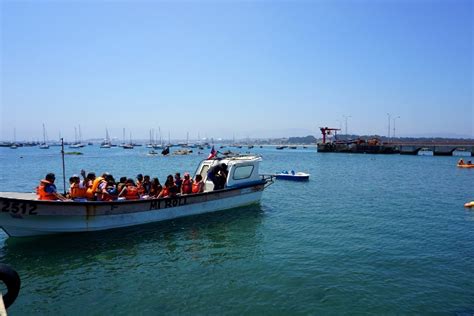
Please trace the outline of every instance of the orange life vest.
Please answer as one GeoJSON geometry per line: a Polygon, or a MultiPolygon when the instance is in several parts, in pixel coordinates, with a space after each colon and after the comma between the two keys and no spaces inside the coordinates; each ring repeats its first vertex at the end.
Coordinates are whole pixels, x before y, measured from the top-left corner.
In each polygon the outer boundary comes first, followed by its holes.
{"type": "Polygon", "coordinates": [[[188,194],[192,193],[193,182],[189,179],[184,179],[182,183],[181,188],[183,194],[188,194]]]}
{"type": "Polygon", "coordinates": [[[97,177],[93,182],[92,187],[88,188],[86,193],[86,197],[91,200],[94,199],[96,193],[100,183],[103,181],[105,181],[105,179],[101,177],[97,177]]]}
{"type": "Polygon", "coordinates": [[[202,181],[198,182],[193,182],[192,187],[192,193],[200,193],[201,185],[202,187],[203,183],[202,181]]]}
{"type": "Polygon", "coordinates": [[[169,195],[169,190],[166,186],[162,188],[162,190],[160,194],[161,194],[161,197],[168,197],[169,195]]]}
{"type": "Polygon", "coordinates": [[[85,198],[87,193],[87,188],[85,187],[79,187],[81,186],[77,183],[73,183],[70,187],[70,197],[73,198],[85,198]]]}
{"type": "Polygon", "coordinates": [[[40,185],[36,188],[36,191],[38,195],[38,200],[57,200],[57,198],[55,194],[46,192],[46,187],[49,186],[53,186],[55,189],[55,185],[51,182],[47,180],[44,179],[40,181],[40,185]]]}
{"type": "Polygon", "coordinates": [[[131,185],[127,185],[126,188],[126,192],[125,196],[126,200],[135,200],[140,198],[138,188],[135,186],[131,185]]]}

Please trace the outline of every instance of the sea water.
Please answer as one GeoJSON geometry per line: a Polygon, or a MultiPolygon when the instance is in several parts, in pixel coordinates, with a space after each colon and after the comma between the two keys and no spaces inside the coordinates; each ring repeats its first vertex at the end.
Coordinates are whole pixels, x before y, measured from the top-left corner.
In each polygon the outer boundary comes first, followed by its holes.
{"type": "MultiPolygon", "coordinates": [[[[147,314],[216,315],[266,314],[449,314],[474,312],[474,210],[464,209],[463,204],[474,199],[474,169],[455,168],[457,157],[444,157],[319,153],[314,148],[277,150],[273,147],[251,149],[252,153],[262,154],[261,173],[275,173],[286,169],[311,173],[310,181],[304,183],[279,180],[265,190],[260,204],[216,213],[110,231],[17,239],[0,234],[0,262],[8,264],[17,270],[22,280],[21,294],[9,310],[12,315],[40,314],[57,315],[147,314]]],[[[148,149],[141,146],[129,151],[120,148],[102,149],[95,145],[80,149],[82,156],[66,156],[66,177],[81,171],[111,172],[116,178],[123,176],[134,177],[139,173],[157,176],[163,183],[167,174],[193,172],[204,155],[170,156],[147,156],[148,149]]],[[[42,150],[34,148],[0,148],[0,191],[32,191],[47,172],[56,172],[58,188],[62,192],[62,167],[59,147],[42,150]]]]}

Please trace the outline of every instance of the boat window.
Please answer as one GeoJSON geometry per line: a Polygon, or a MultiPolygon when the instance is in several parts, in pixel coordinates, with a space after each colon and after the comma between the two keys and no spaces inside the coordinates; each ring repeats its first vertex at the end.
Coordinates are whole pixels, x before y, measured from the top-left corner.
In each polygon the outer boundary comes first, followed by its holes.
{"type": "Polygon", "coordinates": [[[254,166],[252,165],[249,165],[245,166],[237,166],[234,171],[233,175],[233,179],[235,180],[239,180],[249,178],[251,175],[253,171],[254,166]]]}
{"type": "Polygon", "coordinates": [[[202,177],[204,181],[207,177],[207,173],[209,168],[209,165],[203,165],[201,170],[200,173],[201,177],[202,175],[202,177]]]}

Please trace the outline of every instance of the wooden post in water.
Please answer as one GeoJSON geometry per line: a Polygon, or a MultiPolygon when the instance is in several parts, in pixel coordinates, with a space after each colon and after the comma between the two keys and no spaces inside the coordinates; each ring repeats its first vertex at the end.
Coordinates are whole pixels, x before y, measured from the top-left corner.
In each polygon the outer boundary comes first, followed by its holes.
{"type": "Polygon", "coordinates": [[[66,184],[65,169],[64,148],[64,141],[62,137],[61,140],[61,147],[62,163],[63,179],[64,195],[66,195],[66,184]]]}

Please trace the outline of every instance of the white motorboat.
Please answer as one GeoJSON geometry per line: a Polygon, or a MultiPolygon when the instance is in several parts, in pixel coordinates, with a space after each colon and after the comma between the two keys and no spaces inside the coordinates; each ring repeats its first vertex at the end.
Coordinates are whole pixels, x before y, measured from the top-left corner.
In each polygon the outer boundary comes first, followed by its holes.
{"type": "Polygon", "coordinates": [[[264,188],[273,183],[273,176],[259,175],[259,164],[262,158],[258,156],[237,156],[220,159],[203,160],[196,170],[196,174],[201,174],[205,182],[205,188],[203,193],[156,199],[129,200],[105,202],[97,201],[78,202],[74,201],[51,201],[37,200],[35,194],[29,193],[0,192],[0,204],[2,208],[0,214],[0,226],[9,236],[17,237],[64,233],[97,231],[131,226],[217,211],[239,207],[259,202],[264,188]],[[225,189],[213,191],[214,184],[206,178],[209,168],[220,163],[226,163],[228,167],[228,175],[225,189]]]}
{"type": "Polygon", "coordinates": [[[275,178],[278,179],[286,180],[299,181],[308,181],[309,179],[310,174],[302,172],[296,172],[292,170],[293,171],[287,172],[289,171],[283,171],[275,174],[275,178]]]}
{"type": "Polygon", "coordinates": [[[429,148],[422,148],[418,151],[417,155],[422,156],[433,156],[434,154],[433,150],[429,148]]]}

